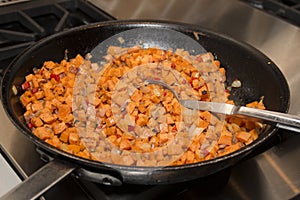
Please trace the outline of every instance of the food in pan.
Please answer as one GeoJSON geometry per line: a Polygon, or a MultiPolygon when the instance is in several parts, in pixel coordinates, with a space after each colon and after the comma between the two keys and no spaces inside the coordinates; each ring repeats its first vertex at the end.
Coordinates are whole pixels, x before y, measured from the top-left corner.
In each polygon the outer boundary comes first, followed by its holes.
{"type": "MultiPolygon", "coordinates": [[[[79,55],[69,60],[63,60],[59,63],[47,60],[40,69],[34,69],[32,74],[26,75],[26,81],[21,85],[24,92],[19,99],[26,110],[24,117],[28,126],[36,136],[48,143],[64,151],[89,159],[118,164],[144,166],[171,165],[179,165],[209,160],[235,151],[254,141],[258,136],[263,126],[257,121],[228,116],[217,115],[206,111],[192,111],[182,107],[170,91],[158,85],[144,84],[144,79],[151,78],[158,78],[175,87],[178,91],[182,98],[191,98],[206,101],[220,101],[233,104],[233,100],[229,100],[230,90],[225,88],[226,76],[225,70],[217,60],[209,53],[193,56],[187,52],[179,49],[175,51],[155,48],[142,49],[141,47],[124,48],[116,47],[109,47],[105,63],[92,63],[88,57],[84,58],[79,55]]],[[[262,100],[247,104],[246,106],[265,109],[262,100]]],[[[240,87],[240,83],[237,79],[232,87],[240,87]]]]}

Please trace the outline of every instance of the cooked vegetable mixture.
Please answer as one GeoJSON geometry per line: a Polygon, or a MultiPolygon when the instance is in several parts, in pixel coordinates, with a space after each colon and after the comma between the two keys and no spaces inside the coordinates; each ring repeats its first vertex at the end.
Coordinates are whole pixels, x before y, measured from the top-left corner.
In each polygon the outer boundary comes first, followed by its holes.
{"type": "MultiPolygon", "coordinates": [[[[78,156],[99,161],[126,165],[153,166],[179,165],[198,162],[215,158],[233,152],[254,141],[258,136],[263,126],[260,122],[245,119],[214,114],[207,111],[200,111],[192,110],[182,107],[170,91],[158,85],[147,84],[146,79],[158,79],[167,83],[179,94],[181,99],[196,99],[204,101],[213,101],[224,102],[233,104],[234,102],[228,99],[230,90],[225,89],[226,74],[219,61],[214,59],[211,53],[193,56],[182,50],[163,50],[156,48],[143,49],[139,47],[126,48],[110,47],[106,59],[106,63],[92,63],[87,55],[85,59],[79,55],[69,61],[63,60],[59,63],[48,61],[39,69],[34,69],[33,73],[26,76],[26,81],[21,85],[24,92],[19,99],[26,110],[24,117],[28,126],[36,136],[48,143],[62,150],[78,156]]],[[[262,100],[248,104],[247,106],[261,109],[265,109],[262,100]]]]}

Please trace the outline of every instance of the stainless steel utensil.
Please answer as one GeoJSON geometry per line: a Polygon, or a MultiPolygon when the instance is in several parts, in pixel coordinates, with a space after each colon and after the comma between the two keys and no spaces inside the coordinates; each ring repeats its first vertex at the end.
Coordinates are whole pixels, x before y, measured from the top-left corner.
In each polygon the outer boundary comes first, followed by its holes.
{"type": "Polygon", "coordinates": [[[248,117],[260,119],[270,122],[275,122],[277,127],[279,128],[288,130],[300,133],[300,117],[295,115],[266,110],[251,108],[243,106],[238,106],[230,104],[217,102],[210,102],[195,100],[185,100],[181,99],[175,91],[169,85],[162,81],[158,80],[151,80],[146,81],[147,84],[155,84],[160,85],[166,88],[172,92],[182,106],[192,109],[203,110],[209,111],[214,113],[218,113],[228,115],[234,115],[244,117],[248,117]]]}

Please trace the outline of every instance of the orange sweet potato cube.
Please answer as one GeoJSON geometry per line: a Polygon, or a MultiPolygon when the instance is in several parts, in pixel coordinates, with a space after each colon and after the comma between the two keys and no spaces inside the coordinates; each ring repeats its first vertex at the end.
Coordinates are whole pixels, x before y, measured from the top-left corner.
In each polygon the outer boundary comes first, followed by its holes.
{"type": "Polygon", "coordinates": [[[250,139],[251,135],[249,132],[244,131],[240,131],[236,133],[236,136],[237,140],[241,141],[242,142],[246,142],[250,139]]]}

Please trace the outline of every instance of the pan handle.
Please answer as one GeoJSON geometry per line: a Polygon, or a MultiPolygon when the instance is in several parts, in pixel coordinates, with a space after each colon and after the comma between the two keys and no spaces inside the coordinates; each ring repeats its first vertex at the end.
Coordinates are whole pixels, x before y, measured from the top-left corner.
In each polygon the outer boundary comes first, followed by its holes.
{"type": "Polygon", "coordinates": [[[53,186],[55,185],[73,172],[78,166],[69,162],[66,162],[58,158],[56,158],[49,162],[22,182],[10,190],[10,191],[0,198],[0,200],[23,200],[36,199],[53,186]]]}

